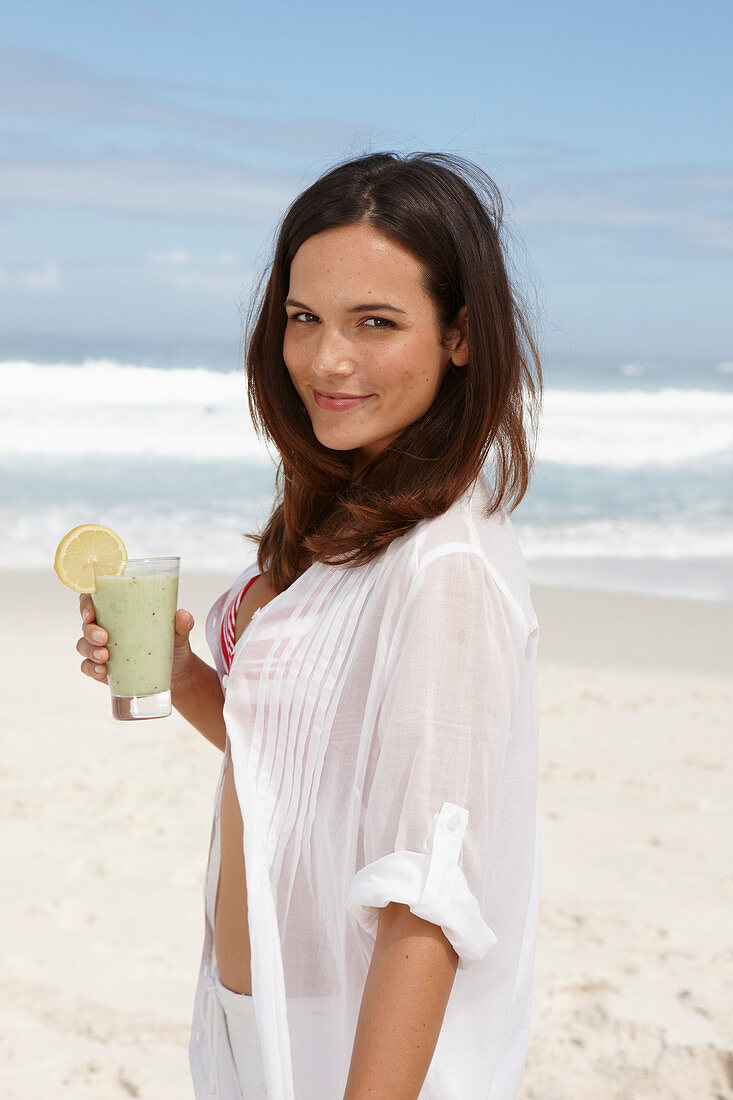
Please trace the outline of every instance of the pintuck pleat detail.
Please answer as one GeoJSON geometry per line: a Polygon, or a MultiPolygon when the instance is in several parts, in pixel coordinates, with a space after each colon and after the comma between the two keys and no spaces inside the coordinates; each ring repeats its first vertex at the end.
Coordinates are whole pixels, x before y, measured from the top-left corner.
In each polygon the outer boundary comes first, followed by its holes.
{"type": "Polygon", "coordinates": [[[308,684],[302,715],[304,728],[308,730],[302,754],[295,748],[287,770],[289,797],[288,813],[281,825],[281,833],[273,862],[273,869],[279,878],[285,854],[289,847],[290,868],[284,889],[287,902],[292,895],[293,883],[301,858],[306,872],[310,866],[311,836],[324,764],[328,749],[332,715],[338,706],[347,682],[353,656],[358,647],[359,621],[369,590],[362,580],[352,575],[345,577],[344,591],[340,593],[337,606],[328,618],[324,642],[314,660],[305,664],[300,673],[308,684]],[[295,821],[300,822],[299,836],[293,838],[293,830],[295,821]]]}

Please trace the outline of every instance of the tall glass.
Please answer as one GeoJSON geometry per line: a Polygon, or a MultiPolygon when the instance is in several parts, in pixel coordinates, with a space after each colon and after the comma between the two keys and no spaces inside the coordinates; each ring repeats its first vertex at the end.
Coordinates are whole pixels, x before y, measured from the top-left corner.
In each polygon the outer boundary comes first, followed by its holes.
{"type": "Polygon", "coordinates": [[[97,589],[92,596],[97,621],[109,634],[107,672],[111,693],[113,716],[120,721],[164,717],[171,714],[171,680],[180,557],[129,559],[121,576],[97,576],[97,589]]]}

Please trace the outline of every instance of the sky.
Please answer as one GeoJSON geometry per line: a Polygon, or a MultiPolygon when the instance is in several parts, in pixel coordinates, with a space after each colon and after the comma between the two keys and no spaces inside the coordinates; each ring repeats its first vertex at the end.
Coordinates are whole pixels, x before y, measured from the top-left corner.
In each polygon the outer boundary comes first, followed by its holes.
{"type": "Polygon", "coordinates": [[[242,316],[253,280],[267,262],[274,228],[290,200],[333,162],[377,149],[447,151],[470,158],[491,174],[504,193],[515,277],[533,306],[545,360],[551,365],[644,364],[677,361],[702,369],[733,360],[733,143],[731,139],[733,3],[719,2],[542,2],[437,4],[429,0],[280,3],[27,0],[7,7],[2,23],[0,227],[3,357],[117,354],[125,347],[186,348],[200,360],[214,344],[236,365],[242,316]]]}

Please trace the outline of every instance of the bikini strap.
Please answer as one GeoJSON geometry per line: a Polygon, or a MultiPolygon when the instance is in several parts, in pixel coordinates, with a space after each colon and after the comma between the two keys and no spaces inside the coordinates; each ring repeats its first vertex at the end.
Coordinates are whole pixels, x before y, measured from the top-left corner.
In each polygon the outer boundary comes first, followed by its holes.
{"type": "Polygon", "coordinates": [[[230,671],[234,653],[236,621],[239,608],[244,595],[259,575],[257,575],[248,581],[240,591],[233,598],[223,616],[221,630],[221,650],[226,673],[230,671]]]}

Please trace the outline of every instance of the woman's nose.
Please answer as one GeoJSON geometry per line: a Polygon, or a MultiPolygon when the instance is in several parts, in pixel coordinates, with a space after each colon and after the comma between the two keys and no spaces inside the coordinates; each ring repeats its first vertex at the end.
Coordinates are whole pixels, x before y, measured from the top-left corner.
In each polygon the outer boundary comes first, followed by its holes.
{"type": "Polygon", "coordinates": [[[312,364],[313,368],[316,372],[324,375],[335,374],[344,375],[352,372],[354,368],[353,349],[348,340],[336,329],[328,329],[324,326],[320,335],[320,339],[316,348],[312,364]]]}

